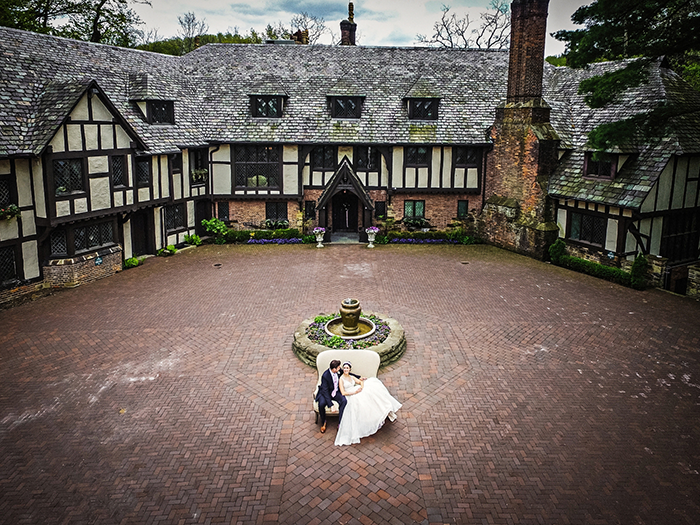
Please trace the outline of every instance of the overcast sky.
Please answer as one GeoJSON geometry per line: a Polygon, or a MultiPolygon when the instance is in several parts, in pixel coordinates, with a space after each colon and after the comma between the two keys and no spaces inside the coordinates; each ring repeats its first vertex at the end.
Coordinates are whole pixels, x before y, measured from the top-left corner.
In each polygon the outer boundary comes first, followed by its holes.
{"type": "MultiPolygon", "coordinates": [[[[194,12],[198,19],[204,19],[209,27],[209,33],[232,31],[237,27],[241,33],[246,33],[252,28],[260,31],[269,23],[281,22],[287,27],[293,15],[304,12],[324,18],[326,24],[338,37],[340,33],[339,22],[348,17],[348,0],[151,0],[152,6],[135,3],[134,8],[144,21],[146,30],[157,30],[160,38],[176,36],[179,28],[177,17],[187,12],[194,12]]],[[[451,7],[451,11],[460,16],[468,14],[473,21],[473,27],[478,27],[480,13],[486,10],[490,0],[355,0],[354,5],[358,44],[369,46],[416,46],[416,34],[431,35],[434,22],[439,20],[443,3],[451,7]]],[[[547,32],[574,28],[570,17],[578,7],[593,2],[578,0],[550,0],[547,32]]],[[[546,55],[560,54],[564,49],[562,44],[548,36],[546,55]]],[[[323,43],[331,43],[329,35],[323,43]]]]}

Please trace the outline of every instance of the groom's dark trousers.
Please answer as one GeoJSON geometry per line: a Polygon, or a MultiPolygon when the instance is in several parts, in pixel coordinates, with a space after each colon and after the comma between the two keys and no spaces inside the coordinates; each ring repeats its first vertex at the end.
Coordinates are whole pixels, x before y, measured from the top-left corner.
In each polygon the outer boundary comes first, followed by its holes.
{"type": "Polygon", "coordinates": [[[339,406],[338,421],[341,421],[347,401],[338,388],[335,396],[331,396],[334,388],[333,378],[329,369],[327,369],[322,375],[321,383],[316,398],[318,404],[322,427],[326,422],[326,413],[325,409],[332,406],[332,401],[336,401],[339,406]]]}

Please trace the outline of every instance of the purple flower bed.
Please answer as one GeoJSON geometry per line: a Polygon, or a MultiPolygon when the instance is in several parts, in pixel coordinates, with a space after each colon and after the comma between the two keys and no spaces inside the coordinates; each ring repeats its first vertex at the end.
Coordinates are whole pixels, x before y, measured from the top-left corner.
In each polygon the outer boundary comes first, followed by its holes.
{"type": "Polygon", "coordinates": [[[455,240],[443,239],[428,239],[398,238],[393,238],[388,242],[392,243],[413,244],[436,244],[441,243],[454,244],[458,244],[459,241],[455,240]]]}
{"type": "Polygon", "coordinates": [[[374,333],[369,337],[359,340],[345,340],[338,336],[329,336],[324,329],[326,322],[334,318],[341,317],[338,315],[316,317],[314,322],[310,324],[307,333],[308,338],[313,342],[330,348],[341,349],[360,349],[375,346],[385,341],[390,333],[390,328],[388,324],[374,315],[361,316],[371,320],[374,323],[376,328],[374,333]]]}
{"type": "Polygon", "coordinates": [[[251,238],[246,242],[249,244],[299,244],[303,243],[302,239],[298,238],[282,239],[283,238],[277,239],[259,239],[251,238]]]}

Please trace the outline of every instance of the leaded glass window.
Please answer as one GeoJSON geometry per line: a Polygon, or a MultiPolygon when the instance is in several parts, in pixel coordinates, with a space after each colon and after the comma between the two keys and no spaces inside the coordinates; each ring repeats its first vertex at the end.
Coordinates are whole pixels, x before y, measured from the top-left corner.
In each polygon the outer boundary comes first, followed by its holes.
{"type": "Polygon", "coordinates": [[[61,195],[76,192],[83,191],[84,185],[83,159],[62,159],[53,161],[53,172],[55,188],[55,195],[61,195]]]}
{"type": "Polygon", "coordinates": [[[333,118],[360,118],[361,114],[362,101],[362,97],[331,97],[331,114],[333,118]]]}
{"type": "Polygon", "coordinates": [[[183,228],[185,227],[185,203],[180,203],[178,204],[170,205],[165,207],[165,222],[167,231],[171,231],[183,228]]]}
{"type": "Polygon", "coordinates": [[[576,240],[598,246],[604,246],[607,222],[605,217],[588,214],[584,214],[572,212],[571,217],[571,223],[570,238],[576,240]]]}
{"type": "Polygon", "coordinates": [[[4,285],[16,281],[18,277],[15,256],[15,248],[12,246],[9,246],[0,248],[0,284],[4,285]]]}
{"type": "Polygon", "coordinates": [[[266,202],[266,220],[276,221],[287,220],[288,216],[287,211],[287,202],[266,202]]]}
{"type": "Polygon", "coordinates": [[[280,154],[278,146],[242,146],[236,147],[235,158],[236,187],[279,187],[280,169],[280,154]]]}
{"type": "Polygon", "coordinates": [[[138,186],[141,187],[149,186],[150,184],[151,166],[150,157],[142,157],[136,159],[136,181],[138,186]]]}
{"type": "Polygon", "coordinates": [[[598,152],[587,152],[584,162],[584,170],[585,176],[590,177],[608,179],[614,178],[617,166],[617,155],[598,152]]]}
{"type": "Polygon", "coordinates": [[[438,107],[439,99],[433,98],[417,98],[408,100],[408,118],[414,120],[436,120],[438,117],[438,107]]]}
{"type": "Polygon", "coordinates": [[[405,148],[405,165],[412,167],[425,167],[429,166],[430,160],[430,148],[422,146],[416,147],[411,146],[405,148]]]}
{"type": "Polygon", "coordinates": [[[479,165],[480,159],[480,151],[478,148],[466,147],[455,147],[453,150],[455,167],[474,167],[479,165]]]}
{"type": "Polygon", "coordinates": [[[11,186],[9,178],[0,176],[0,207],[5,207],[12,203],[12,197],[11,186]]]}
{"type": "Polygon", "coordinates": [[[223,221],[229,221],[229,204],[227,201],[217,202],[217,214],[219,219],[223,221]]]}
{"type": "Polygon", "coordinates": [[[51,254],[52,256],[56,256],[67,255],[67,247],[66,230],[54,230],[51,234],[50,238],[51,254]]]}
{"type": "Polygon", "coordinates": [[[174,124],[174,103],[170,101],[152,100],[147,102],[149,117],[149,122],[153,124],[174,124]]]}
{"type": "Polygon", "coordinates": [[[697,259],[699,253],[698,246],[700,238],[700,214],[697,210],[689,209],[691,210],[678,211],[664,217],[663,220],[663,229],[661,238],[660,255],[667,258],[673,262],[691,260],[697,259]]]}
{"type": "Polygon", "coordinates": [[[127,186],[127,181],[126,157],[124,156],[112,156],[112,177],[114,186],[127,186]]]}
{"type": "Polygon", "coordinates": [[[404,217],[425,217],[425,200],[405,200],[404,203],[404,217]]]}
{"type": "Polygon", "coordinates": [[[315,220],[316,218],[316,201],[305,201],[305,220],[315,220]]]}
{"type": "Polygon", "coordinates": [[[380,219],[386,219],[386,201],[375,201],[374,206],[375,204],[375,208],[374,210],[375,214],[375,218],[380,219]]]}
{"type": "Polygon", "coordinates": [[[355,167],[356,171],[378,171],[380,166],[380,153],[377,148],[369,146],[355,147],[355,167]]]}
{"type": "Polygon", "coordinates": [[[251,97],[252,99],[252,115],[255,117],[278,118],[282,116],[284,98],[281,96],[275,96],[256,95],[251,97]]]}
{"type": "Polygon", "coordinates": [[[468,215],[468,201],[466,200],[458,200],[457,217],[460,218],[466,218],[468,215]]]}
{"type": "Polygon", "coordinates": [[[316,146],[313,151],[311,158],[312,166],[312,170],[317,171],[334,171],[337,167],[337,150],[335,146],[316,146]]]}

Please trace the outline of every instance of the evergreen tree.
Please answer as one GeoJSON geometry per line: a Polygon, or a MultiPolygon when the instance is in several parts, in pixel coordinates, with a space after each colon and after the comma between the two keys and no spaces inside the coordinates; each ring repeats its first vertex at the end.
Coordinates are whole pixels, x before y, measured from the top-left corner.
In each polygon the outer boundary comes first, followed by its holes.
{"type": "MultiPolygon", "coordinates": [[[[633,58],[626,66],[615,71],[584,80],[579,87],[579,93],[585,94],[586,103],[592,108],[600,108],[616,100],[619,94],[629,88],[638,86],[648,81],[648,67],[650,63],[663,57],[687,80],[699,88],[700,68],[700,0],[598,0],[589,5],[581,7],[572,15],[572,21],[586,27],[571,31],[559,31],[554,34],[555,38],[566,43],[566,64],[570,67],[581,68],[595,62],[633,58]]],[[[652,112],[640,114],[632,118],[593,130],[589,136],[589,144],[598,149],[607,149],[629,142],[639,131],[648,137],[662,135],[666,123],[675,116],[682,113],[684,109],[664,106],[652,112]]]]}

